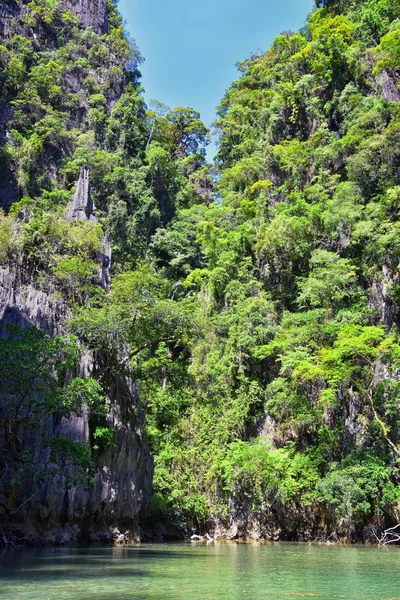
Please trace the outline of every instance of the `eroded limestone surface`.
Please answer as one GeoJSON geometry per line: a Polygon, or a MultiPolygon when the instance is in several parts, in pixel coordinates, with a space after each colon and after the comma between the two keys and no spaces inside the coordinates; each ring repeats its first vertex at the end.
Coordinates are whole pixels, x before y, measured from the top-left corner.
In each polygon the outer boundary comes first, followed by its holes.
{"type": "Polygon", "coordinates": [[[99,33],[106,33],[108,29],[107,5],[105,0],[63,0],[63,4],[67,10],[77,15],[83,27],[93,27],[93,29],[99,33]]]}

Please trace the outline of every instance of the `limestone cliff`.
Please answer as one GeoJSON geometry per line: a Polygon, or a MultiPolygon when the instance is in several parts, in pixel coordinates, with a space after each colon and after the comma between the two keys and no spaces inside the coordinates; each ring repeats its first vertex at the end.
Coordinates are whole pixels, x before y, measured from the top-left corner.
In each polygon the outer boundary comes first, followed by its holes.
{"type": "MultiPolygon", "coordinates": [[[[139,536],[139,514],[146,515],[150,506],[153,466],[144,431],[144,418],[135,384],[129,377],[113,374],[108,367],[107,357],[84,351],[78,370],[80,376],[101,379],[110,407],[105,423],[115,430],[115,446],[94,452],[95,471],[92,486],[85,483],[70,486],[62,475],[41,488],[33,482],[35,477],[26,479],[23,487],[13,484],[11,473],[0,497],[0,527],[6,539],[51,543],[65,543],[90,539],[108,541],[123,535],[127,539],[139,536]]],[[[71,313],[66,298],[58,292],[56,283],[49,277],[43,282],[21,250],[0,263],[0,322],[25,327],[37,327],[51,336],[64,332],[71,313]]],[[[49,415],[40,429],[25,431],[21,442],[29,448],[36,472],[50,470],[50,450],[42,446],[42,438],[56,436],[92,444],[93,422],[84,408],[80,413],[67,418],[63,415],[49,415]]],[[[8,0],[0,5],[0,36],[7,40],[14,32],[32,40],[38,52],[43,44],[57,50],[60,43],[45,20],[40,21],[42,4],[38,3],[38,18],[34,24],[24,2],[8,0]]],[[[73,189],[68,181],[64,183],[72,198],[63,214],[66,221],[98,223],[93,202],[89,169],[82,167],[73,189]]],[[[99,35],[107,33],[109,28],[106,0],[63,0],[58,10],[66,9],[78,17],[81,29],[90,28],[99,35]]],[[[78,104],[67,114],[69,121],[67,128],[86,126],[88,104],[82,81],[87,74],[72,70],[60,81],[64,95],[77,94],[78,104]]],[[[12,159],[3,156],[0,160],[0,208],[7,210],[26,194],[12,159]]],[[[70,142],[45,149],[42,168],[45,175],[60,185],[62,176],[59,171],[63,158],[73,151],[70,142]]],[[[102,251],[97,254],[98,275],[93,284],[108,289],[110,283],[111,243],[109,234],[102,236],[102,251]]],[[[0,101],[0,147],[10,142],[10,123],[15,111],[11,94],[4,93],[0,101]]],[[[118,95],[124,77],[123,73],[119,83],[106,100],[110,105],[118,95]]],[[[91,72],[91,76],[101,79],[104,75],[91,72]]],[[[91,37],[92,43],[96,44],[96,38],[91,37]]]]}
{"type": "MultiPolygon", "coordinates": [[[[145,436],[143,415],[134,382],[123,376],[116,377],[109,374],[107,363],[103,357],[84,352],[79,368],[79,374],[84,377],[101,378],[110,403],[110,410],[105,422],[116,431],[115,449],[108,449],[97,455],[93,487],[83,484],[70,488],[63,476],[42,489],[25,485],[23,489],[10,485],[7,495],[0,498],[0,523],[10,535],[22,540],[52,543],[65,543],[87,539],[112,540],[123,534],[127,539],[139,537],[139,513],[146,514],[149,510],[153,466],[145,436]],[[14,511],[31,497],[30,501],[13,516],[14,511]]],[[[62,332],[70,315],[68,307],[62,300],[53,300],[51,291],[44,291],[19,264],[11,264],[0,268],[0,322],[25,327],[36,327],[51,335],[62,332]]],[[[45,437],[59,436],[85,443],[91,442],[91,423],[86,410],[69,418],[50,416],[41,430],[25,432],[26,438],[22,440],[34,455],[35,471],[50,469],[50,451],[42,449],[41,440],[45,437]]],[[[90,198],[88,172],[82,172],[73,201],[67,210],[70,219],[95,220],[90,198]]],[[[109,284],[109,240],[104,239],[104,253],[99,259],[99,283],[109,284]]]]}

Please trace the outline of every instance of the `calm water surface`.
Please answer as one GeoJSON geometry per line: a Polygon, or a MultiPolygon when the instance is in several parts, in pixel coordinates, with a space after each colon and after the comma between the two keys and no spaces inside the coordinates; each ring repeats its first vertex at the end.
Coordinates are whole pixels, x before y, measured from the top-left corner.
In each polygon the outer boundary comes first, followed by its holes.
{"type": "Polygon", "coordinates": [[[383,549],[360,547],[312,546],[292,544],[231,544],[209,545],[172,544],[168,545],[144,545],[128,548],[31,549],[4,551],[0,554],[0,598],[16,600],[181,600],[185,599],[202,600],[263,600],[268,598],[283,600],[299,597],[321,599],[400,600],[400,548],[383,549]]]}

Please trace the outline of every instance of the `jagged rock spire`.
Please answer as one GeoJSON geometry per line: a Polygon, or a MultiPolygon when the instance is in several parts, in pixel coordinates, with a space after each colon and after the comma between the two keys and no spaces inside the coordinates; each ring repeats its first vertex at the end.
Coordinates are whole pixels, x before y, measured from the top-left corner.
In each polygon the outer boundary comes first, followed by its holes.
{"type": "MultiPolygon", "coordinates": [[[[67,219],[78,221],[90,221],[94,223],[98,223],[98,219],[95,215],[95,207],[91,195],[90,172],[88,168],[82,167],[73,199],[68,208],[66,215],[67,219]]],[[[111,239],[108,233],[102,238],[103,248],[98,257],[99,263],[101,264],[98,277],[98,283],[105,289],[109,289],[110,283],[111,249],[111,239]]]]}
{"type": "Polygon", "coordinates": [[[96,222],[98,222],[94,214],[95,209],[91,195],[90,172],[88,168],[82,167],[73,199],[69,206],[67,213],[67,218],[71,220],[84,221],[90,220],[96,222]]]}

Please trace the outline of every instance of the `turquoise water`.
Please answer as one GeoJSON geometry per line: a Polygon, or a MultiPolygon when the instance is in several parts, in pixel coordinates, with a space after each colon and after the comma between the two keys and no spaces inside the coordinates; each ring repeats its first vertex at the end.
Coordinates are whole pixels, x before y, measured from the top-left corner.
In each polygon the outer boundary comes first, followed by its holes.
{"type": "Polygon", "coordinates": [[[312,546],[296,544],[195,544],[146,545],[124,548],[27,549],[0,552],[0,598],[16,600],[171,600],[191,599],[196,600],[228,599],[233,600],[264,600],[269,598],[283,600],[296,598],[382,600],[400,600],[400,548],[383,548],[324,546],[312,546]]]}

